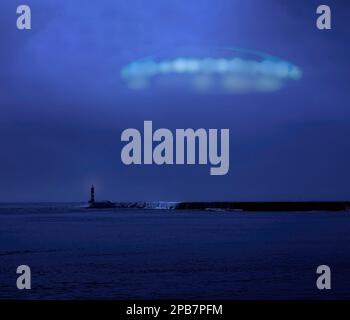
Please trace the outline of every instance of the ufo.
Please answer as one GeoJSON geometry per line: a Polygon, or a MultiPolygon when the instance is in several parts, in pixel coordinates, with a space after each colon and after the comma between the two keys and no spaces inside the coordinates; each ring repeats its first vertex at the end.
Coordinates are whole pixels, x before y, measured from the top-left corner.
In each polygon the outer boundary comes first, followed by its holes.
{"type": "Polygon", "coordinates": [[[241,94],[255,92],[270,92],[277,91],[291,81],[295,81],[300,79],[302,75],[301,69],[292,63],[282,59],[263,53],[244,49],[230,48],[224,48],[219,50],[215,50],[215,55],[212,50],[210,55],[196,55],[190,52],[184,53],[178,56],[162,57],[163,56],[150,57],[132,62],[123,67],[120,74],[127,87],[132,90],[145,90],[149,88],[159,90],[183,90],[201,93],[211,92],[216,93],[241,94]]]}

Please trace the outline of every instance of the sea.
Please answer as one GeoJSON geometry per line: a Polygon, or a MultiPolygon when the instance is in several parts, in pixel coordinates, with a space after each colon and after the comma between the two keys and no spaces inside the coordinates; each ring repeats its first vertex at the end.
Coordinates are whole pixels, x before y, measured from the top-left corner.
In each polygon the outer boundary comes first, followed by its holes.
{"type": "Polygon", "coordinates": [[[89,209],[79,203],[42,203],[38,204],[0,204],[0,299],[57,299],[61,300],[74,299],[148,299],[232,300],[251,299],[350,299],[350,212],[266,212],[188,211],[160,209],[89,209]],[[16,282],[19,275],[16,271],[19,265],[28,265],[31,271],[31,290],[17,290],[16,282]],[[331,289],[319,290],[316,284],[319,275],[316,271],[319,265],[328,265],[331,272],[331,289]]]}

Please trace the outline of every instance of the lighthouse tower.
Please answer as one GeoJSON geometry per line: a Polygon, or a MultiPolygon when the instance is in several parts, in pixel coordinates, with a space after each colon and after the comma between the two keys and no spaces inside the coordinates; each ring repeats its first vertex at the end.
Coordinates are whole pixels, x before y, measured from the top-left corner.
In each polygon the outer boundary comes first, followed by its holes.
{"type": "Polygon", "coordinates": [[[90,199],[89,203],[92,204],[95,202],[95,190],[94,185],[92,185],[90,191],[90,199]]]}

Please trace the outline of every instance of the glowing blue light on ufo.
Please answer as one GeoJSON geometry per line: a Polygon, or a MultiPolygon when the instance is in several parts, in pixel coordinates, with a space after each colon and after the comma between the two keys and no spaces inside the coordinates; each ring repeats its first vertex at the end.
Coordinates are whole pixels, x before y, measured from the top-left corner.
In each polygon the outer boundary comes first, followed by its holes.
{"type": "Polygon", "coordinates": [[[262,54],[255,54],[255,58],[250,58],[242,57],[237,55],[228,57],[209,58],[203,57],[199,58],[191,57],[179,57],[171,59],[160,59],[152,58],[130,63],[123,68],[121,72],[121,76],[130,89],[144,89],[153,85],[165,87],[179,87],[190,88],[195,91],[202,92],[218,92],[237,93],[260,92],[269,92],[279,90],[288,80],[297,80],[301,78],[302,73],[300,68],[287,61],[282,60],[277,58],[262,54]]]}

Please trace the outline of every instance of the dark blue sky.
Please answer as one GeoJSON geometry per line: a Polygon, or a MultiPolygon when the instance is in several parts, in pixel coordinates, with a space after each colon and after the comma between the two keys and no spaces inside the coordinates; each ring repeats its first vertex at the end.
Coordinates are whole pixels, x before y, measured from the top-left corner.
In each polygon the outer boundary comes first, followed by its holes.
{"type": "Polygon", "coordinates": [[[93,1],[25,0],[32,10],[32,31],[16,30],[16,7],[24,1],[2,0],[0,6],[0,201],[65,201],[86,200],[90,183],[95,183],[98,198],[117,200],[337,200],[350,198],[350,125],[349,58],[350,2],[343,0],[323,1],[332,7],[333,30],[320,31],[315,26],[317,1],[257,0],[206,0],[198,1],[130,0],[126,1],[108,0],[93,1]],[[302,69],[304,78],[272,93],[255,93],[239,95],[181,93],[133,92],[127,90],[119,77],[120,68],[131,61],[159,53],[172,55],[177,48],[196,45],[206,47],[233,46],[266,52],[292,62],[302,69]],[[120,160],[122,130],[131,127],[142,128],[143,120],[153,120],[154,127],[181,128],[230,128],[231,150],[230,171],[226,176],[210,176],[207,166],[123,166],[120,160]]]}

